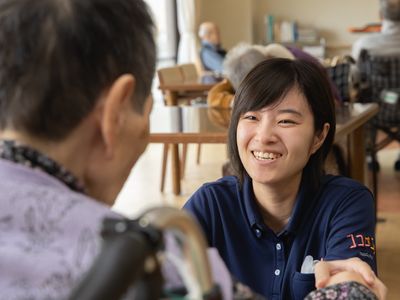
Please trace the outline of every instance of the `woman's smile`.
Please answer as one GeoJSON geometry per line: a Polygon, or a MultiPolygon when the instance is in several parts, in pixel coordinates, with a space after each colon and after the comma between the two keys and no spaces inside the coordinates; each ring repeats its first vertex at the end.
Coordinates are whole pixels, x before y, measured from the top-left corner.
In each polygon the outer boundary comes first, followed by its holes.
{"type": "Polygon", "coordinates": [[[283,154],[272,152],[268,152],[256,151],[252,151],[252,152],[254,156],[257,160],[266,161],[273,161],[283,156],[281,155],[283,154]]]}

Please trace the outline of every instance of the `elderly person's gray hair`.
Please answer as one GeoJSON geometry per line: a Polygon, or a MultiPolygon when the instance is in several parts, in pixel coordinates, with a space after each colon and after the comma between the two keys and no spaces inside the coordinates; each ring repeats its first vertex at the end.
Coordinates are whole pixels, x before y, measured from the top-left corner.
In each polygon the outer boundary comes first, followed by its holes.
{"type": "Polygon", "coordinates": [[[230,50],[227,54],[224,61],[223,66],[224,73],[231,83],[234,89],[237,90],[241,82],[248,73],[254,67],[259,63],[267,58],[257,47],[251,45],[245,44],[239,44],[230,50]]]}
{"type": "Polygon", "coordinates": [[[383,19],[394,21],[400,21],[400,0],[380,0],[380,6],[381,12],[383,19]]]}

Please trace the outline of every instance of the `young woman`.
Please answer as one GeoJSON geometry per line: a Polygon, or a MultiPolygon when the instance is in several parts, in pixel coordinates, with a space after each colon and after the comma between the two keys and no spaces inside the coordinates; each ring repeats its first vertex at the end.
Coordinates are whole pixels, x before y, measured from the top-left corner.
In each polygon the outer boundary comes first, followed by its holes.
{"type": "Polygon", "coordinates": [[[229,132],[229,153],[237,176],[229,176],[212,183],[204,184],[188,201],[184,207],[196,217],[203,229],[210,245],[217,248],[232,274],[239,280],[269,299],[303,299],[315,286],[313,267],[316,260],[333,260],[358,257],[367,262],[376,272],[375,243],[374,231],[375,225],[373,196],[368,189],[359,183],[348,178],[323,174],[323,164],[333,142],[336,128],[334,101],[327,76],[318,66],[308,61],[276,58],[264,61],[255,67],[246,77],[236,93],[229,132]]]}

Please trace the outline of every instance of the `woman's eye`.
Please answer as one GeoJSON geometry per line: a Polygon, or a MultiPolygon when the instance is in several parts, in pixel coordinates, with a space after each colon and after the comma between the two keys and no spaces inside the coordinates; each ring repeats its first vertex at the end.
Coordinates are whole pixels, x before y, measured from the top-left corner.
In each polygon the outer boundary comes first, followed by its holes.
{"type": "Polygon", "coordinates": [[[289,119],[283,119],[285,120],[281,120],[277,123],[282,124],[298,124],[294,121],[289,119]]]}
{"type": "Polygon", "coordinates": [[[255,115],[245,115],[244,114],[243,119],[250,120],[256,120],[257,119],[255,115]]]}

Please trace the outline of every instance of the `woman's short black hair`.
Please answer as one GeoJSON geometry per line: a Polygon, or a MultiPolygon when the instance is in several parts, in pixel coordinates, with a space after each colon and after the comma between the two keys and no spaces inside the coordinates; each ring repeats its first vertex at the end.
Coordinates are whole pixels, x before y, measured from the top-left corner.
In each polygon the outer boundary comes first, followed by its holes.
{"type": "Polygon", "coordinates": [[[236,92],[230,125],[229,130],[229,137],[228,148],[231,162],[238,178],[242,181],[244,176],[247,174],[240,159],[237,143],[237,128],[240,117],[245,113],[249,111],[255,111],[277,103],[282,100],[291,89],[296,88],[304,95],[314,117],[314,127],[316,132],[321,131],[325,123],[329,124],[330,128],[326,138],[323,144],[310,158],[302,174],[308,177],[311,181],[317,185],[323,172],[324,163],[334,139],[336,125],[334,100],[327,75],[321,67],[312,62],[304,60],[292,60],[281,58],[272,58],[262,62],[252,69],[242,82],[236,92]]]}

